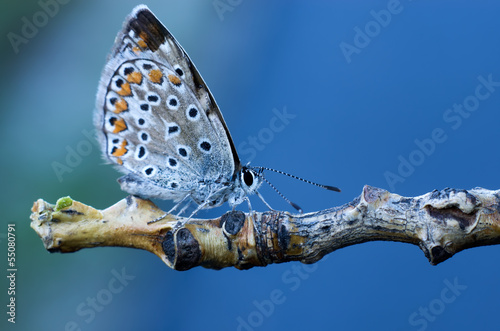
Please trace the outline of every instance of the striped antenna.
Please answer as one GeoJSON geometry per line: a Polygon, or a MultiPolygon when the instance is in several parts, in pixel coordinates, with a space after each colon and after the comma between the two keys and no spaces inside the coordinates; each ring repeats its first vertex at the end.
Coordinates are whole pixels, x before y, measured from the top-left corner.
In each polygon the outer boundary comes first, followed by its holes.
{"type": "MultiPolygon", "coordinates": [[[[258,169],[262,172],[262,170],[267,170],[275,172],[280,174],[285,175],[290,177],[316,186],[319,187],[332,191],[341,192],[339,188],[332,186],[320,184],[301,178],[294,175],[270,168],[262,167],[253,167],[251,168],[258,169]]],[[[288,201],[288,200],[282,195],[284,199],[288,201]]],[[[265,181],[272,186],[267,180],[265,181]]]]}
{"type": "MultiPolygon", "coordinates": [[[[294,208],[301,213],[303,213],[303,211],[301,207],[291,201],[287,198],[272,184],[259,172],[260,173],[256,173],[258,177],[259,176],[261,178],[269,185],[286,201],[294,208]]],[[[262,200],[262,198],[260,195],[259,196],[262,200]]],[[[267,203],[263,200],[266,204],[267,206],[267,203]]],[[[269,205],[268,206],[269,208],[269,205]]]]}

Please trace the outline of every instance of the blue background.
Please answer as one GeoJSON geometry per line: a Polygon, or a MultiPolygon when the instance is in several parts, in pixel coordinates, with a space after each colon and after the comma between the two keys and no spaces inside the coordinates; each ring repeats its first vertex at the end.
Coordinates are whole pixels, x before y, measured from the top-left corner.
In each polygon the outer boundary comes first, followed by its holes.
{"type": "MultiPolygon", "coordinates": [[[[1,187],[0,262],[6,271],[7,223],[17,224],[17,324],[6,323],[7,285],[5,276],[0,278],[1,330],[64,330],[68,322],[76,322],[82,330],[223,330],[302,330],[461,330],[497,328],[500,303],[500,246],[472,248],[437,266],[431,266],[418,247],[402,243],[372,242],[337,250],[315,265],[305,266],[297,262],[239,271],[233,268],[218,271],[196,268],[186,272],[172,271],[151,253],[126,248],[100,248],[83,250],[73,254],[48,254],[29,224],[30,206],[39,197],[51,202],[67,195],[97,208],[108,207],[126,196],[116,183],[119,173],[101,161],[100,151],[82,132],[93,130],[92,118],[98,81],[108,53],[125,17],[138,2],[130,1],[73,1],[59,6],[58,11],[15,51],[7,36],[11,32],[20,35],[24,16],[29,22],[43,9],[37,1],[3,1],[1,11],[0,110],[1,187]],[[127,285],[93,316],[77,314],[77,308],[108,287],[116,272],[128,275],[127,285]],[[69,149],[92,146],[60,181],[52,168],[53,161],[65,164],[69,149]],[[451,301],[448,283],[460,283],[458,293],[451,301]]],[[[244,162],[271,167],[342,188],[342,194],[325,191],[286,177],[269,174],[270,180],[290,199],[310,211],[341,205],[359,196],[365,183],[411,197],[444,187],[500,189],[498,142],[500,138],[500,86],[495,90],[455,128],[443,118],[446,111],[475,93],[479,75],[500,82],[500,4],[495,1],[402,1],[388,23],[381,27],[373,18],[392,2],[385,1],[231,1],[230,10],[218,14],[213,1],[150,1],[146,3],[186,49],[217,99],[244,162]],[[436,127],[442,129],[447,137],[422,159],[396,183],[386,180],[387,171],[400,176],[400,160],[418,156],[416,140],[430,139],[436,127]],[[372,37],[347,58],[339,45],[355,45],[356,28],[369,30],[372,37]],[[294,118],[269,139],[270,120],[285,108],[294,118]],[[254,155],[241,145],[260,134],[266,143],[254,155]]],[[[266,186],[261,191],[274,208],[290,210],[289,206],[266,186]]],[[[215,217],[228,210],[228,205],[198,214],[202,217],[215,217]]],[[[255,210],[267,210],[255,196],[252,200],[255,210]]]]}

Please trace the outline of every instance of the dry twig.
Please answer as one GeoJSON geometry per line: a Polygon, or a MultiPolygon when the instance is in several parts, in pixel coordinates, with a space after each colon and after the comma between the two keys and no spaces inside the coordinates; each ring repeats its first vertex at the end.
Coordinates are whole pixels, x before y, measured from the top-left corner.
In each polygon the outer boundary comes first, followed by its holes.
{"type": "Polygon", "coordinates": [[[159,222],[148,225],[147,222],[161,216],[163,212],[150,201],[131,196],[104,210],[100,211],[68,198],[61,198],[55,206],[40,199],[33,204],[31,226],[39,235],[48,251],[66,253],[85,248],[103,246],[119,246],[145,249],[157,255],[170,267],[177,270],[186,270],[198,266],[217,269],[233,266],[239,269],[291,261],[313,263],[334,250],[351,245],[376,240],[405,242],[418,245],[433,265],[440,263],[463,249],[500,243],[500,190],[495,191],[479,188],[468,190],[446,189],[415,197],[404,197],[373,187],[365,186],[360,197],[345,205],[322,211],[299,215],[276,211],[245,213],[239,211],[229,212],[216,219],[208,220],[193,219],[189,220],[171,215],[159,222]]]}

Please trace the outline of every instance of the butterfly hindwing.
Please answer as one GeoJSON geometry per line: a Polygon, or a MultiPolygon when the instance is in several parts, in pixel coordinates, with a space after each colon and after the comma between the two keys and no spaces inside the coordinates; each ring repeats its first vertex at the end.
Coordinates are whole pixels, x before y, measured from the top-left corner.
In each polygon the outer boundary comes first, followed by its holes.
{"type": "Polygon", "coordinates": [[[239,161],[228,130],[220,112],[210,92],[186,53],[169,32],[145,6],[138,6],[127,19],[122,30],[118,35],[102,75],[98,92],[95,122],[99,132],[99,138],[106,158],[117,165],[120,170],[128,175],[121,179],[122,187],[131,194],[177,200],[200,187],[204,183],[211,183],[216,186],[231,181],[239,161]]]}

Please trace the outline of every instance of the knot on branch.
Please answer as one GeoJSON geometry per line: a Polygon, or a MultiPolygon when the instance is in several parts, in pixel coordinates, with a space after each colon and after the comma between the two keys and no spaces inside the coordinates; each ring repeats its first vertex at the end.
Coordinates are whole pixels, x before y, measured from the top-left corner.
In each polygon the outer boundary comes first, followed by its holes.
{"type": "Polygon", "coordinates": [[[374,203],[378,201],[381,202],[385,202],[390,195],[390,193],[386,190],[374,187],[367,185],[366,184],[363,188],[363,192],[362,196],[364,201],[368,204],[372,204],[373,208],[379,207],[374,203]]]}
{"type": "Polygon", "coordinates": [[[255,221],[250,214],[245,214],[240,211],[231,211],[214,220],[192,220],[180,223],[165,234],[162,240],[162,245],[165,262],[175,270],[184,271],[200,265],[212,269],[220,269],[230,266],[234,266],[239,269],[248,269],[255,266],[262,266],[266,265],[258,256],[255,237],[255,221]]]}
{"type": "Polygon", "coordinates": [[[444,261],[451,257],[459,251],[465,248],[464,243],[466,236],[472,232],[478,224],[480,217],[479,212],[482,205],[481,200],[475,196],[476,190],[471,191],[446,188],[440,191],[436,190],[424,196],[422,208],[428,217],[427,230],[427,236],[423,237],[420,246],[431,264],[435,265],[444,261]]]}
{"type": "Polygon", "coordinates": [[[184,271],[199,265],[200,260],[202,255],[199,243],[194,237],[189,230],[185,228],[181,228],[174,233],[171,231],[167,232],[162,243],[162,247],[168,261],[174,270],[184,271]]]}
{"type": "Polygon", "coordinates": [[[233,212],[228,212],[222,216],[220,222],[220,226],[223,230],[224,235],[229,238],[234,238],[240,231],[243,227],[245,220],[245,214],[240,211],[231,211],[233,212]]]}
{"type": "Polygon", "coordinates": [[[260,218],[256,224],[257,239],[256,246],[259,256],[263,266],[274,263],[279,263],[293,260],[289,257],[294,255],[294,251],[301,250],[304,239],[303,237],[295,236],[292,237],[289,230],[290,224],[288,214],[275,211],[270,211],[268,212],[262,213],[260,218]]]}
{"type": "Polygon", "coordinates": [[[230,211],[223,215],[219,221],[215,220],[183,225],[167,232],[163,240],[162,245],[168,263],[174,270],[184,271],[200,265],[214,269],[220,269],[226,267],[227,259],[234,263],[233,258],[236,258],[240,269],[246,269],[252,266],[246,262],[250,257],[247,253],[251,251],[247,245],[242,245],[241,238],[246,219],[245,214],[240,211],[230,211]],[[222,246],[216,243],[222,241],[222,246]]]}

